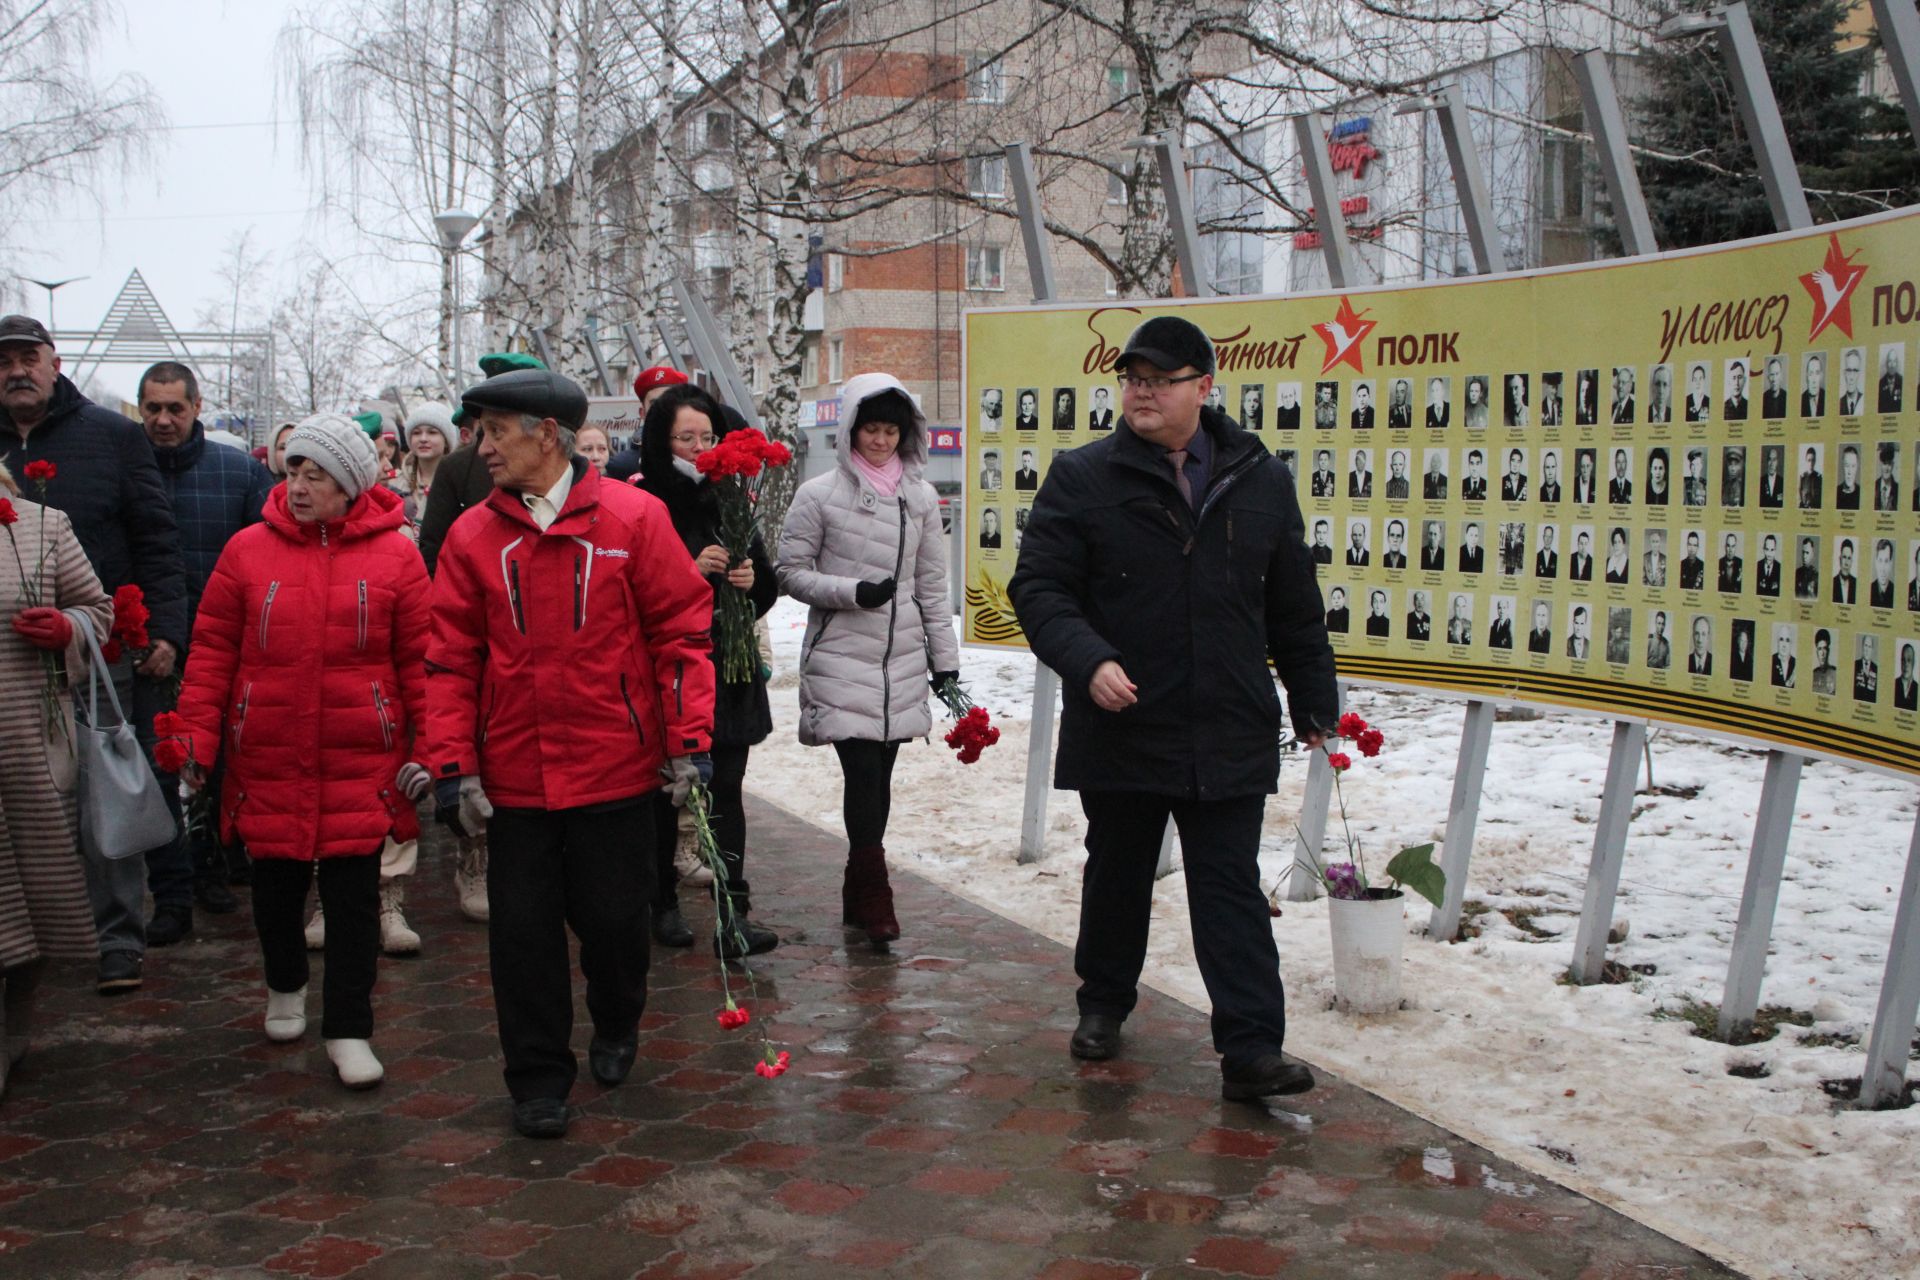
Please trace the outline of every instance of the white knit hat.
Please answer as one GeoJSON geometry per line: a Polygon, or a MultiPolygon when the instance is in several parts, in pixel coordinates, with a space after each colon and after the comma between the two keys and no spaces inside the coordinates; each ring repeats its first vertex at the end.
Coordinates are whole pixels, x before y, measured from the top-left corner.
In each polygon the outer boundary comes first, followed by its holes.
{"type": "Polygon", "coordinates": [[[287,441],[285,456],[289,468],[299,459],[310,459],[340,484],[351,502],[378,480],[380,459],[372,440],[358,423],[342,415],[331,413],[317,413],[302,420],[287,441]]]}
{"type": "Polygon", "coordinates": [[[452,420],[452,410],[446,405],[435,402],[425,402],[415,407],[407,416],[405,422],[406,435],[409,441],[414,430],[421,426],[429,426],[440,432],[445,442],[445,453],[450,453],[460,447],[459,433],[452,420]]]}

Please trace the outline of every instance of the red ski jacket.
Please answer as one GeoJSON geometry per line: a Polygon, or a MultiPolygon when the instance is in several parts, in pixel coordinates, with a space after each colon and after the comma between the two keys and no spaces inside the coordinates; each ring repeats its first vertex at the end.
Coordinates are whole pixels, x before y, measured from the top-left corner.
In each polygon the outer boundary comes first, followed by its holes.
{"type": "Polygon", "coordinates": [[[382,488],[369,489],[336,522],[300,523],[287,507],[284,484],[269,493],[261,523],[244,528],[225,545],[200,602],[177,710],[190,729],[192,757],[209,770],[223,749],[227,762],[220,812],[223,837],[240,836],[252,857],[305,858],[375,854],[389,834],[404,841],[419,834],[415,807],[395,790],[395,774],[412,756],[413,732],[424,719],[428,580],[419,553],[403,533],[402,499],[382,488]]]}
{"type": "Polygon", "coordinates": [[[543,533],[517,493],[502,490],[458,517],[440,550],[432,593],[432,636],[427,655],[429,767],[436,778],[477,774],[494,805],[557,811],[630,799],[661,787],[658,771],[668,757],[709,750],[713,723],[714,669],[709,659],[712,595],[656,497],[623,485],[607,483],[577,458],[572,489],[554,523],[543,533]]]}

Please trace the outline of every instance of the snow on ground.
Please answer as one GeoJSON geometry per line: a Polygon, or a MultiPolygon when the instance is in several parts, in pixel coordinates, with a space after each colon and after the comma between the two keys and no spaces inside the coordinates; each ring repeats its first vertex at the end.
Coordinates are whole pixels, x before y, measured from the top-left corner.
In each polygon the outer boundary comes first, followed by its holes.
{"type": "MultiPolygon", "coordinates": [[[[1425,902],[1409,910],[1402,1012],[1363,1019],[1333,1011],[1326,902],[1287,903],[1275,927],[1289,999],[1289,1050],[1543,1175],[1612,1205],[1753,1275],[1846,1280],[1920,1276],[1920,1107],[1876,1114],[1837,1107],[1821,1081],[1860,1077],[1916,807],[1912,784],[1836,765],[1810,762],[1803,775],[1762,1000],[1814,1019],[1759,1045],[1737,1048],[1694,1036],[1675,1011],[1720,999],[1762,776],[1763,756],[1669,730],[1653,735],[1654,792],[1642,791],[1632,825],[1615,917],[1630,929],[1610,957],[1652,971],[1628,985],[1565,985],[1609,748],[1608,721],[1560,715],[1495,726],[1467,896],[1481,936],[1445,947],[1424,940],[1425,902]],[[1767,1070],[1763,1079],[1729,1075],[1732,1067],[1767,1070]]],[[[976,766],[960,766],[938,738],[906,745],[898,757],[889,856],[952,891],[1070,946],[1076,933],[1084,822],[1072,793],[1051,792],[1045,862],[1016,864],[1034,667],[1028,654],[966,650],[964,680],[1004,733],[976,766]]],[[[1376,872],[1393,849],[1442,836],[1463,704],[1420,694],[1358,690],[1351,705],[1387,733],[1387,752],[1346,775],[1352,826],[1376,872]]],[[[831,752],[797,745],[796,669],[806,610],[788,598],[769,616],[776,655],[773,737],[754,752],[748,788],[825,828],[840,830],[840,773],[831,752]]],[[[1203,1010],[1209,1006],[1193,958],[1183,881],[1175,874],[1158,886],[1146,983],[1203,1010]]],[[[1267,818],[1261,866],[1270,887],[1289,863],[1306,762],[1289,759],[1267,818]]],[[[1063,1066],[1074,993],[1059,992],[1063,1066]]]]}

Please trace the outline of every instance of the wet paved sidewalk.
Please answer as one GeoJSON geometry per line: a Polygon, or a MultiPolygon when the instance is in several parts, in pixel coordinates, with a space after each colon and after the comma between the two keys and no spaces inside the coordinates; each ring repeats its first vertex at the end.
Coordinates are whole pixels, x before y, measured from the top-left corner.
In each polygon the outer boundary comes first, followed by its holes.
{"type": "MultiPolygon", "coordinates": [[[[203,917],[189,943],[150,955],[145,990],[111,1002],[92,994],[89,969],[51,973],[41,1030],[0,1111],[0,1276],[629,1277],[1043,1277],[1052,1280],[1238,1275],[1349,1278],[1652,1280],[1732,1274],[1694,1252],[1323,1073],[1319,1090],[1264,1108],[1221,1102],[1203,1014],[1150,992],[1129,1024],[1123,1059],[1080,1065],[1066,1055],[1074,983],[1068,950],[911,877],[895,876],[905,936],[889,956],[850,942],[837,923],[841,841],[763,804],[754,806],[754,880],[759,913],[787,942],[757,963],[760,1019],[793,1054],[792,1073],[772,1082],[754,1076],[755,1040],[715,1026],[719,979],[707,948],[656,955],[653,996],[634,1073],[621,1089],[603,1090],[582,1070],[569,1138],[539,1143],[512,1136],[500,1081],[482,929],[458,919],[438,832],[411,891],[423,956],[382,962],[374,1043],[389,1072],[380,1089],[353,1095],[332,1081],[318,1038],[318,972],[306,1042],[270,1045],[258,1029],[265,998],[249,916],[203,917]]],[[[696,891],[685,896],[696,929],[712,912],[696,891]]],[[[589,1025],[580,1011],[575,1042],[583,1057],[589,1025]]]]}

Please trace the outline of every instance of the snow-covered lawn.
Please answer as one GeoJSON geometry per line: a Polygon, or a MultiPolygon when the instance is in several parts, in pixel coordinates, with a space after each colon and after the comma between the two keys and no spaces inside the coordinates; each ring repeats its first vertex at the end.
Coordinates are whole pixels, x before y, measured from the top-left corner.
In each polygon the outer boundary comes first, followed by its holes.
{"type": "MultiPolygon", "coordinates": [[[[1408,937],[1404,1011],[1369,1020],[1333,1012],[1325,901],[1286,905],[1275,927],[1289,996],[1289,1050],[1546,1176],[1591,1195],[1755,1275],[1879,1280],[1920,1275],[1920,1107],[1871,1114],[1837,1106],[1821,1082],[1860,1076],[1916,807],[1914,785],[1837,765],[1810,762],[1803,776],[1762,1001],[1812,1020],[1743,1049],[1696,1037],[1679,1010],[1720,999],[1762,776],[1763,756],[1669,730],[1653,736],[1654,792],[1643,792],[1635,812],[1615,916],[1629,932],[1609,956],[1644,973],[1629,985],[1566,986],[1611,730],[1606,721],[1561,715],[1496,725],[1467,895],[1480,936],[1451,946],[1408,937]]],[[[976,766],[960,766],[936,737],[901,750],[888,843],[890,857],[956,893],[1068,945],[1076,932],[1084,823],[1073,794],[1052,792],[1046,861],[1016,864],[1034,663],[1027,655],[967,650],[964,680],[1004,733],[976,766]]],[[[1358,691],[1351,705],[1387,733],[1387,752],[1346,776],[1354,828],[1377,870],[1393,848],[1442,836],[1463,704],[1425,695],[1358,691]]],[[[784,599],[770,617],[775,649],[774,738],[755,751],[748,788],[830,830],[840,829],[840,774],[831,752],[798,746],[795,680],[805,608],[784,599]]],[[[1146,982],[1204,1010],[1180,875],[1160,882],[1146,982]]],[[[1261,862],[1271,885],[1289,862],[1306,762],[1291,760],[1268,812],[1261,862]]],[[[1063,1066],[1073,991],[1059,992],[1063,1066]]],[[[1416,899],[1408,930],[1424,927],[1427,904],[1416,899]]]]}

